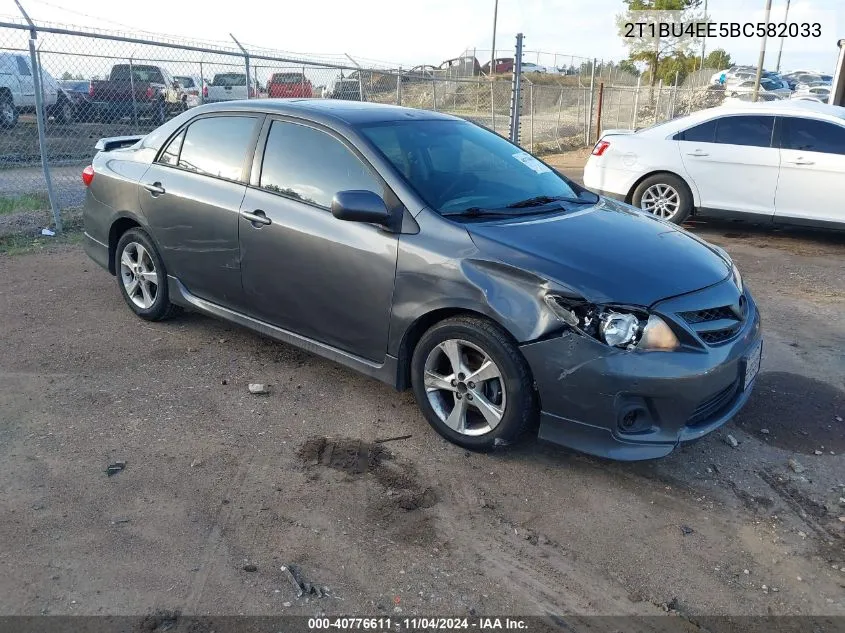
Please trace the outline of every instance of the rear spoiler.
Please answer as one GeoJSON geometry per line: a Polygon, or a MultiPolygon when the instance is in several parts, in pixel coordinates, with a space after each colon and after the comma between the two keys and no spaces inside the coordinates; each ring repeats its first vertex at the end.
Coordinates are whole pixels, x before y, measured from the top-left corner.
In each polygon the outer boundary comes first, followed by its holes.
{"type": "Polygon", "coordinates": [[[95,144],[95,149],[99,151],[106,151],[106,152],[126,147],[133,145],[143,139],[144,135],[139,135],[135,136],[123,136],[102,138],[95,144]]]}

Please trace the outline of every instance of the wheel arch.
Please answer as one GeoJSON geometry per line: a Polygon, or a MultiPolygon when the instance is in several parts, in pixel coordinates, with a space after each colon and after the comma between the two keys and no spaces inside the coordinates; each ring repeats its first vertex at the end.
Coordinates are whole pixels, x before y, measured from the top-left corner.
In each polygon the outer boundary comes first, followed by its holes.
{"type": "Polygon", "coordinates": [[[637,178],[630,187],[625,198],[625,202],[629,204],[633,204],[633,196],[636,189],[644,180],[653,176],[661,174],[667,174],[678,178],[686,184],[693,198],[693,215],[700,205],[700,197],[697,189],[688,177],[676,170],[668,169],[654,169],[637,178]]]}
{"type": "Polygon", "coordinates": [[[445,320],[459,316],[475,317],[487,320],[496,324],[511,336],[507,328],[489,315],[467,307],[459,306],[436,308],[417,317],[405,331],[400,342],[398,353],[396,384],[396,389],[402,391],[411,387],[411,360],[417,344],[426,331],[436,324],[445,320]]]}
{"type": "Polygon", "coordinates": [[[108,242],[108,253],[109,271],[112,275],[116,275],[115,263],[114,262],[117,244],[124,233],[133,228],[140,228],[144,230],[158,249],[158,245],[140,218],[128,212],[122,212],[116,216],[109,227],[108,242]]]}

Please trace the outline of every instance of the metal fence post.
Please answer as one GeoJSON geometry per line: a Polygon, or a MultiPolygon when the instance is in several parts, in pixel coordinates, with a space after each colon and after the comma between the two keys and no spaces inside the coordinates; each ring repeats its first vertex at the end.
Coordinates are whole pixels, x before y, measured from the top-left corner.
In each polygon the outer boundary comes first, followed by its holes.
{"type": "Polygon", "coordinates": [[[494,86],[495,80],[491,77],[490,80],[490,87],[491,109],[491,127],[495,133],[496,120],[495,113],[494,86]]]}
{"type": "Polygon", "coordinates": [[[247,92],[247,99],[251,98],[250,96],[252,88],[250,69],[250,59],[249,55],[247,51],[240,43],[234,35],[230,33],[230,36],[234,41],[243,54],[244,58],[247,92]]]}
{"type": "Polygon", "coordinates": [[[597,60],[593,57],[589,91],[588,122],[585,131],[585,146],[589,146],[591,143],[591,134],[593,118],[594,93],[595,83],[595,73],[597,60]]]}
{"type": "Polygon", "coordinates": [[[519,140],[521,95],[522,53],[523,55],[523,34],[519,32],[516,36],[516,43],[512,81],[510,112],[510,122],[509,137],[512,142],[518,144],[519,140]]]}
{"type": "Polygon", "coordinates": [[[599,82],[598,101],[597,107],[596,128],[596,139],[598,140],[601,135],[601,128],[602,110],[603,102],[604,86],[604,82],[599,82]]]}
{"type": "Polygon", "coordinates": [[[46,183],[47,191],[55,226],[56,233],[61,233],[63,229],[62,219],[53,188],[46,146],[46,115],[43,100],[43,85],[35,45],[37,34],[36,28],[26,12],[17,0],[15,0],[17,6],[23,15],[30,28],[29,48],[31,69],[34,85],[36,113],[36,118],[42,167],[46,183]]]}
{"type": "Polygon", "coordinates": [[[655,101],[654,118],[654,122],[655,124],[659,122],[659,113],[660,99],[662,91],[663,84],[662,79],[658,82],[657,96],[655,101]]]}
{"type": "Polygon", "coordinates": [[[534,121],[535,117],[534,92],[534,86],[533,82],[529,84],[529,93],[530,119],[530,141],[531,153],[534,153],[535,149],[534,136],[534,121]]]}
{"type": "Polygon", "coordinates": [[[638,114],[639,103],[641,82],[641,75],[637,79],[636,91],[633,104],[632,123],[631,128],[636,130],[638,114]]]}
{"type": "Polygon", "coordinates": [[[433,77],[432,80],[433,102],[433,108],[436,112],[437,108],[437,102],[436,83],[436,78],[433,77]]]}
{"type": "Polygon", "coordinates": [[[205,104],[205,83],[203,71],[203,61],[200,59],[199,64],[200,79],[199,94],[200,104],[205,104]]]}
{"type": "Polygon", "coordinates": [[[129,62],[130,85],[132,104],[132,109],[133,113],[132,118],[133,126],[137,127],[138,123],[137,108],[137,103],[135,91],[134,76],[134,72],[133,57],[130,55],[129,62]]]}
{"type": "Polygon", "coordinates": [[[679,72],[680,71],[676,71],[673,89],[670,106],[669,117],[667,118],[672,119],[674,116],[674,112],[676,103],[678,86],[679,72]]]}
{"type": "Polygon", "coordinates": [[[560,132],[560,126],[562,110],[562,105],[564,94],[563,88],[561,88],[558,107],[558,113],[555,131],[555,136],[557,140],[558,148],[562,152],[562,145],[560,141],[561,137],[560,132]]]}
{"type": "Polygon", "coordinates": [[[397,81],[396,90],[396,104],[400,106],[402,105],[402,71],[400,65],[399,70],[396,76],[396,83],[397,81]]]}

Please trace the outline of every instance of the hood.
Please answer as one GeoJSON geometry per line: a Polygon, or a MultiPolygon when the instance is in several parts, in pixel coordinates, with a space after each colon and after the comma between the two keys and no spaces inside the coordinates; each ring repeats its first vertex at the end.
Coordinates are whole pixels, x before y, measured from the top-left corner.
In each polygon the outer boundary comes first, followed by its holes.
{"type": "Polygon", "coordinates": [[[649,306],[660,300],[698,290],[719,282],[731,274],[729,263],[704,241],[671,224],[657,220],[628,206],[602,199],[596,206],[568,213],[492,222],[467,223],[466,228],[475,244],[484,255],[524,269],[567,286],[592,302],[649,306]]]}

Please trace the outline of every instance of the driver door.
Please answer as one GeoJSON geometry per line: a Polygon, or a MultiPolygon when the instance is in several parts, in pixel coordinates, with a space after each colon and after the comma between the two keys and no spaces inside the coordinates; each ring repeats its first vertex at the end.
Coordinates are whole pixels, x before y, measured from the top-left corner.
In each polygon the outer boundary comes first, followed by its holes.
{"type": "Polygon", "coordinates": [[[375,225],[336,219],[330,211],[331,200],[339,190],[370,190],[380,195],[395,212],[400,205],[383,181],[346,141],[331,131],[304,123],[278,119],[269,121],[263,145],[259,147],[251,181],[241,206],[239,233],[243,290],[249,311],[256,318],[371,361],[381,362],[386,354],[398,248],[398,235],[375,225]]]}

